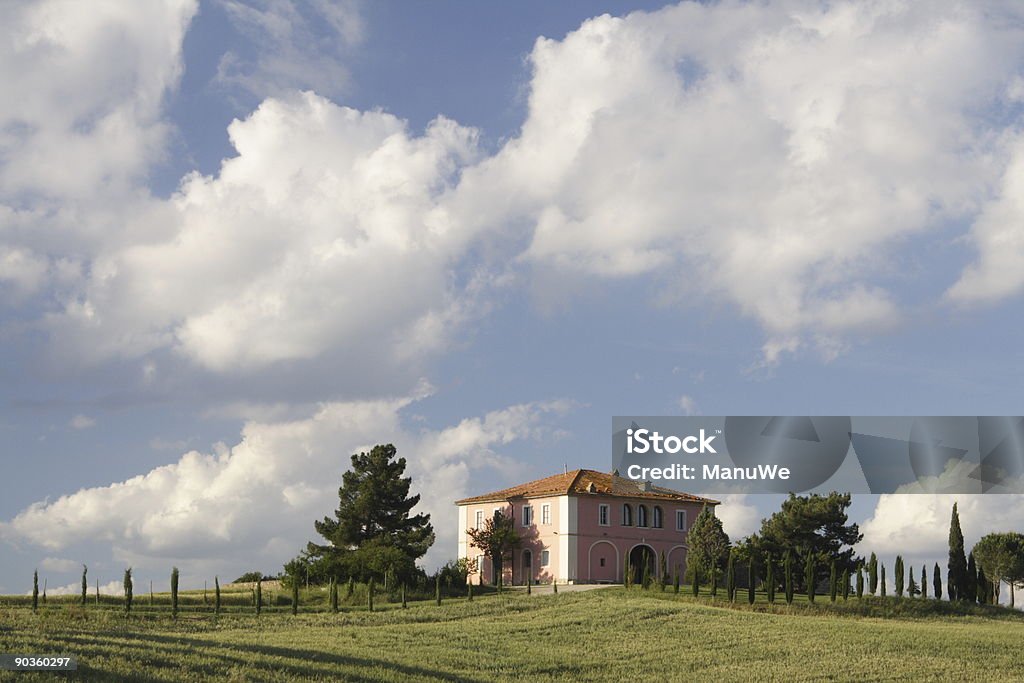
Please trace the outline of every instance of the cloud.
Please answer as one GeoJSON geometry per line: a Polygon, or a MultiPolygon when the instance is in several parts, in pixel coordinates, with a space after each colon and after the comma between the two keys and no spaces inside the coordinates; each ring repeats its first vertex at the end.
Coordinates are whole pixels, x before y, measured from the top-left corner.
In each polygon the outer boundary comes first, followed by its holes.
{"type": "Polygon", "coordinates": [[[696,400],[692,396],[686,395],[682,395],[678,401],[678,405],[683,414],[683,415],[690,416],[698,414],[699,410],[696,400]]]}
{"type": "Polygon", "coordinates": [[[539,438],[550,432],[549,422],[572,408],[571,402],[557,401],[522,404],[466,419],[446,429],[411,431],[402,426],[401,412],[416,399],[416,395],[395,399],[323,404],[314,414],[303,419],[272,423],[248,422],[235,446],[218,445],[209,453],[190,451],[174,463],[108,486],[84,489],[53,500],[34,503],[0,527],[0,534],[10,542],[34,545],[53,551],[86,541],[93,549],[108,544],[115,559],[140,568],[162,568],[175,561],[195,574],[197,567],[239,573],[255,567],[278,568],[315,536],[311,523],[336,507],[341,474],[350,467],[349,455],[384,441],[392,441],[407,460],[415,491],[423,495],[418,511],[430,512],[438,540],[425,561],[430,567],[455,557],[456,515],[453,501],[473,490],[472,480],[486,472],[513,470],[515,465],[499,453],[512,442],[539,438]]]}
{"type": "Polygon", "coordinates": [[[284,1],[247,3],[228,0],[222,3],[233,26],[256,47],[255,55],[246,56],[232,50],[223,55],[218,66],[216,81],[223,85],[244,90],[258,97],[281,95],[291,90],[309,89],[331,97],[343,94],[351,78],[343,59],[346,49],[362,42],[364,26],[357,4],[351,0],[340,2],[321,0],[305,3],[284,1]]]}
{"type": "Polygon", "coordinates": [[[87,429],[93,427],[96,423],[95,419],[80,414],[75,416],[69,421],[69,426],[77,430],[87,429]]]}
{"type": "Polygon", "coordinates": [[[721,505],[716,507],[715,514],[722,522],[725,531],[733,542],[757,532],[760,527],[760,518],[756,506],[749,503],[747,494],[727,494],[723,496],[711,496],[721,501],[721,505]]]}
{"type": "Polygon", "coordinates": [[[60,558],[46,557],[40,563],[40,568],[44,570],[49,571],[64,573],[80,570],[83,564],[73,560],[60,558]]]}
{"type": "MultiPolygon", "coordinates": [[[[465,172],[460,191],[463,212],[500,230],[516,225],[530,226],[521,260],[552,293],[574,277],[615,281],[643,277],[659,282],[679,301],[724,301],[761,324],[766,336],[765,359],[770,364],[804,346],[820,347],[827,358],[842,348],[836,339],[896,325],[902,313],[899,298],[887,283],[900,280],[895,257],[908,241],[984,211],[1006,166],[1003,132],[1015,129],[1018,109],[1007,108],[1007,84],[1020,83],[1023,44],[1014,4],[983,9],[961,3],[724,3],[684,3],[655,12],[593,18],[561,40],[539,38],[529,58],[532,66],[528,115],[521,132],[494,157],[465,172]]],[[[1012,254],[1001,270],[1014,271],[1012,254]]]]}
{"type": "MultiPolygon", "coordinates": [[[[63,586],[50,588],[47,589],[47,594],[52,596],[71,595],[81,595],[81,582],[74,582],[63,586]]],[[[98,589],[101,595],[107,595],[122,596],[124,593],[123,580],[114,580],[105,584],[101,584],[98,589]]],[[[89,585],[87,592],[88,599],[92,599],[95,595],[97,588],[95,583],[89,585]]],[[[135,586],[136,593],[139,587],[135,586]]]]}

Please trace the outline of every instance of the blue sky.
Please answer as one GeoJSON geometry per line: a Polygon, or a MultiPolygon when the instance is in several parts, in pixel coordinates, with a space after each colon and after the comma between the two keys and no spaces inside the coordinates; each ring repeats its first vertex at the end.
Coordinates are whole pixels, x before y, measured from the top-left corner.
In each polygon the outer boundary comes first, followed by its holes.
{"type": "MultiPolygon", "coordinates": [[[[428,565],[455,555],[452,499],[574,467],[607,468],[610,417],[617,414],[1020,414],[1024,232],[1023,48],[1019,6],[997,3],[984,13],[952,3],[917,10],[894,3],[683,3],[258,3],[170,1],[88,10],[63,2],[17,3],[0,33],[0,352],[0,425],[8,474],[0,485],[0,592],[23,591],[36,565],[59,587],[72,583],[83,561],[105,582],[133,564],[140,579],[163,581],[173,563],[192,584],[258,567],[273,573],[312,537],[312,520],[329,512],[349,453],[384,440],[398,443],[440,533],[428,565]]],[[[866,551],[910,553],[913,564],[941,559],[951,498],[859,497],[850,514],[866,526],[866,551]]],[[[1017,499],[962,499],[966,533],[1024,526],[1017,499]]],[[[747,496],[722,505],[730,534],[744,536],[779,504],[776,497],[747,496]]]]}

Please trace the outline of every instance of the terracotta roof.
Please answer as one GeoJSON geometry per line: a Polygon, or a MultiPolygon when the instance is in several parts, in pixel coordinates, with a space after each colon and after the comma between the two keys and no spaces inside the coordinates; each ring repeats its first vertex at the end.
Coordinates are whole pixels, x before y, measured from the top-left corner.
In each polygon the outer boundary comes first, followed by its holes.
{"type": "Polygon", "coordinates": [[[558,474],[482,495],[462,499],[455,502],[456,505],[502,501],[520,498],[532,498],[556,495],[569,495],[600,494],[626,498],[643,498],[695,502],[717,505],[719,501],[662,487],[655,486],[632,480],[614,474],[585,469],[576,469],[563,474],[558,474]]]}

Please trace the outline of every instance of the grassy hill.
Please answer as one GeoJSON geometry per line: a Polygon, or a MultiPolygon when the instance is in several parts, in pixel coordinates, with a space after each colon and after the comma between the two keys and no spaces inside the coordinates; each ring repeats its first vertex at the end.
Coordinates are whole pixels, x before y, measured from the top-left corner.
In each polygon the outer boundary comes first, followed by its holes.
{"type": "MultiPolygon", "coordinates": [[[[850,600],[847,604],[785,605],[726,606],[720,600],[612,587],[588,592],[526,596],[523,591],[448,601],[440,608],[432,603],[414,603],[407,610],[386,603],[373,613],[350,606],[338,614],[320,612],[292,615],[285,609],[257,615],[236,610],[218,617],[203,611],[186,611],[174,622],[162,608],[146,609],[144,601],[128,621],[114,608],[50,604],[36,616],[24,607],[0,607],[0,652],[75,654],[80,661],[79,679],[168,681],[205,679],[290,681],[302,679],[371,681],[416,680],[626,680],[1021,680],[1020,644],[1024,641],[1024,615],[1000,608],[974,608],[963,611],[933,601],[882,599],[850,600]]],[[[33,680],[35,674],[6,674],[9,680],[33,680]]]]}

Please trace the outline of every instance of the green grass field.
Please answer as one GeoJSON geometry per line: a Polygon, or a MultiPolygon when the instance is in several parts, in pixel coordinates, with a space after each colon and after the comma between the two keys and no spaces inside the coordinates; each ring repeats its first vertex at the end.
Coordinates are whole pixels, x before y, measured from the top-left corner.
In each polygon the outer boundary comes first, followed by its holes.
{"type": "MultiPolygon", "coordinates": [[[[585,592],[526,596],[523,591],[448,601],[440,608],[431,602],[411,603],[406,611],[394,604],[381,604],[376,612],[346,606],[341,613],[313,612],[293,616],[285,607],[256,616],[243,606],[216,617],[197,606],[172,622],[165,608],[146,608],[146,596],[137,596],[137,609],[127,621],[114,605],[86,608],[52,601],[36,615],[24,606],[0,606],[0,652],[77,655],[81,669],[68,679],[160,681],[200,680],[273,681],[314,680],[390,681],[395,680],[683,680],[1021,680],[1024,675],[1024,615],[1001,608],[971,608],[965,612],[941,602],[874,598],[830,605],[826,596],[816,604],[768,605],[760,594],[755,605],[726,606],[724,600],[616,587],[585,592]]],[[[5,673],[3,680],[50,680],[53,674],[5,673]]]]}

